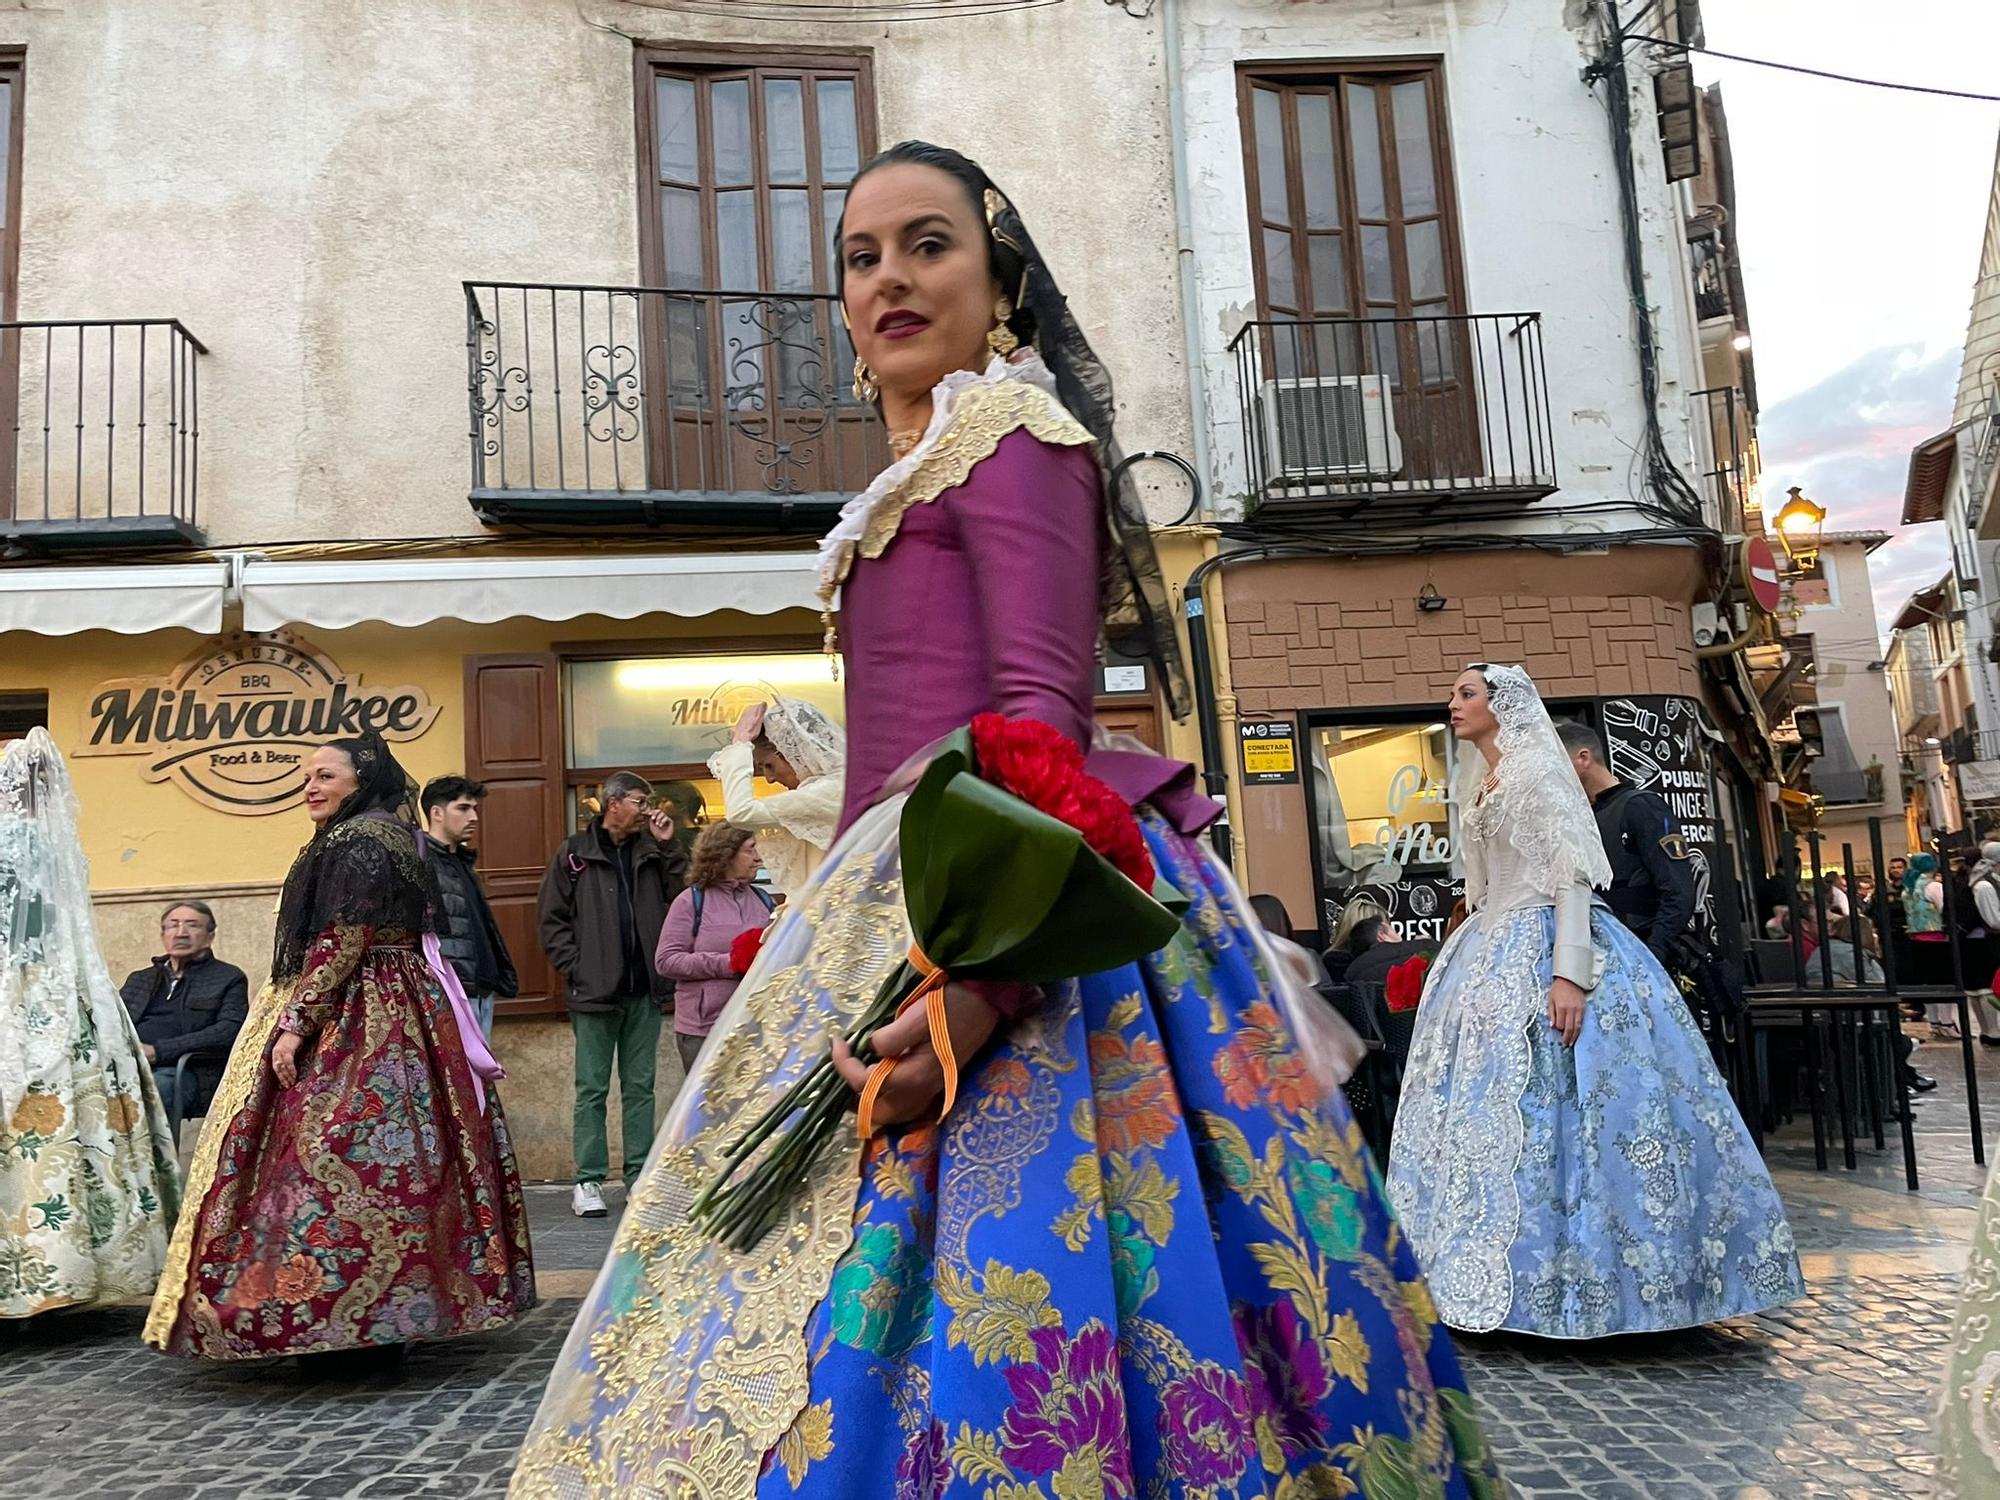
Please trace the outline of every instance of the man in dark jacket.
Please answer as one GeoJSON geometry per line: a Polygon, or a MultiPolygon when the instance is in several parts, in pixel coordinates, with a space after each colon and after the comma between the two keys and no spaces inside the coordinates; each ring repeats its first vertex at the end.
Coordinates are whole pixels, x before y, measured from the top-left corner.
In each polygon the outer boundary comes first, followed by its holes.
{"type": "Polygon", "coordinates": [[[444,906],[439,939],[441,952],[454,968],[486,1036],[491,1037],[495,1000],[518,994],[518,976],[475,869],[476,841],[485,787],[459,775],[435,778],[422,789],[420,805],[428,827],[420,846],[436,872],[444,906]]]}
{"type": "Polygon", "coordinates": [[[1614,912],[1670,970],[1681,962],[1681,939],[1689,932],[1695,913],[1695,883],[1689,852],[1679,823],[1662,798],[1624,783],[1609,771],[1602,741],[1592,729],[1574,722],[1565,722],[1557,727],[1595,815],[1614,879],[1603,899],[1614,912]]]}
{"type": "Polygon", "coordinates": [[[653,1138],[655,1070],[664,1012],[672,1002],[672,985],[654,970],[653,956],[670,902],[686,884],[687,859],[673,838],[672,819],[653,807],[651,785],[633,772],[618,772],[603,783],[601,814],[555,852],[540,888],[539,915],[543,945],[565,988],[575,1047],[573,1147],[577,1176],[571,1207],[578,1216],[597,1217],[606,1214],[601,1188],[609,1169],[605,1109],[615,1060],[621,1095],[623,1176],[628,1189],[641,1168],[653,1138]]]}
{"type": "Polygon", "coordinates": [[[248,1015],[247,978],[242,970],[213,956],[217,922],[208,903],[190,898],[173,904],[163,915],[161,925],[163,953],[147,967],[131,973],[120,990],[169,1113],[181,1117],[201,1115],[215,1092],[230,1050],[248,1015]],[[188,1063],[180,1078],[183,1096],[175,1096],[176,1069],[183,1057],[188,1063]]]}

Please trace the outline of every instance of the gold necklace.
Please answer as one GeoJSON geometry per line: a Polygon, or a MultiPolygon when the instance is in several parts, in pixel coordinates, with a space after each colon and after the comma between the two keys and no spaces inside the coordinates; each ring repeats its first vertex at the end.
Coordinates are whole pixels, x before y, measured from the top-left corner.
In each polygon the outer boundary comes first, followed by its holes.
{"type": "Polygon", "coordinates": [[[905,457],[916,448],[923,438],[922,430],[913,430],[893,431],[888,434],[888,445],[893,458],[899,460],[905,457]]]}

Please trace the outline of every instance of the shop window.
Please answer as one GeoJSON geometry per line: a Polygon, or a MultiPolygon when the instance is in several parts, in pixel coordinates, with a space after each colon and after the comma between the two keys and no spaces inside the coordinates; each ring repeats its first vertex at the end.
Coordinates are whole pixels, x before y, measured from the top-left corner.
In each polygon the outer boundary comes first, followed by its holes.
{"type": "Polygon", "coordinates": [[[47,726],[49,699],[47,691],[0,691],[0,742],[21,738],[34,728],[47,726]]]}
{"type": "Polygon", "coordinates": [[[1439,937],[1459,892],[1451,880],[1453,816],[1449,795],[1449,736],[1445,725],[1364,723],[1314,727],[1310,736],[1317,851],[1327,930],[1331,932],[1348,901],[1363,893],[1383,906],[1410,939],[1439,937]]]}
{"type": "Polygon", "coordinates": [[[726,743],[744,708],[782,696],[810,702],[844,724],[844,695],[821,652],[799,652],[764,655],[652,657],[570,661],[565,667],[565,753],[569,827],[580,827],[596,813],[599,786],[615,770],[632,770],[653,782],[660,805],[674,811],[685,836],[722,815],[721,787],[707,775],[706,760],[726,743]]]}

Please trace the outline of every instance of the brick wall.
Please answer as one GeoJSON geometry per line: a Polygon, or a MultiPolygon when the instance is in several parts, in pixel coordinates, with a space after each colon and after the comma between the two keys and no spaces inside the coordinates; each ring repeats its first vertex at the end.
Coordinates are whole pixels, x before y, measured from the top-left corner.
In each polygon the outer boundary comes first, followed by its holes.
{"type": "MultiPolygon", "coordinates": [[[[1222,571],[1232,679],[1242,715],[1442,705],[1452,680],[1470,661],[1521,663],[1551,698],[1643,693],[1699,695],[1688,605],[1703,586],[1699,556],[1690,547],[1624,546],[1593,557],[1498,551],[1380,559],[1288,561],[1240,565],[1222,571]],[[1427,582],[1447,601],[1437,612],[1418,611],[1415,599],[1427,582]]],[[[1277,895],[1300,922],[1312,912],[1314,897],[1305,787],[1292,784],[1245,787],[1238,810],[1247,889],[1277,895]]]]}
{"type": "Polygon", "coordinates": [[[1685,582],[1619,556],[1564,559],[1483,553],[1391,561],[1254,564],[1225,573],[1231,674],[1243,714],[1440,702],[1467,662],[1482,661],[1524,665],[1548,697],[1635,693],[1696,694],[1698,689],[1685,582]],[[1417,592],[1427,580],[1447,599],[1444,609],[1427,613],[1416,608],[1417,592]],[[1577,585],[1602,587],[1606,593],[1573,592],[1577,585]]]}

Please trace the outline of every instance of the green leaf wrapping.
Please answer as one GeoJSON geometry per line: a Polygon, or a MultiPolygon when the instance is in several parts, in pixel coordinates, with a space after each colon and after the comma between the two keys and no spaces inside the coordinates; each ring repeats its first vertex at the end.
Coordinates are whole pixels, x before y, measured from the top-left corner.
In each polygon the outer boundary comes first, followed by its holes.
{"type": "Polygon", "coordinates": [[[968,733],[949,739],[906,803],[901,825],[906,908],[917,944],[931,961],[956,979],[1046,984],[1132,963],[1167,945],[1180,924],[1178,916],[1093,851],[1079,831],[981,778],[972,768],[968,733]]]}

